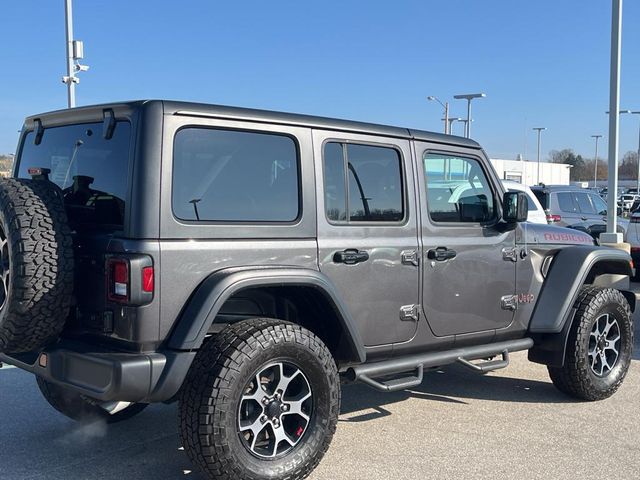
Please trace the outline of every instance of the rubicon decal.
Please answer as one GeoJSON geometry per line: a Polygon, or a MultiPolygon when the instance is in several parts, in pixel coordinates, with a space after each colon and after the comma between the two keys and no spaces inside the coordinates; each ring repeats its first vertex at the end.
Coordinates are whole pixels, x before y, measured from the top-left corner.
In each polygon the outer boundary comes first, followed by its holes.
{"type": "Polygon", "coordinates": [[[571,233],[544,233],[544,238],[546,241],[561,242],[566,242],[583,243],[592,244],[594,240],[590,236],[571,233]]]}

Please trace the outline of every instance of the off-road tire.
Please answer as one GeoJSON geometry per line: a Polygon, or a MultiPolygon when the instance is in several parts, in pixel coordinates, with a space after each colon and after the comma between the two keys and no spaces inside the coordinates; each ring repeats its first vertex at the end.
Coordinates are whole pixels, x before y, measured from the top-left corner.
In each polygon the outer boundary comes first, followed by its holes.
{"type": "Polygon", "coordinates": [[[292,480],[305,478],[317,465],[328,448],[336,428],[340,405],[340,383],[335,361],[324,343],[311,332],[295,324],[273,319],[252,319],[233,324],[204,344],[196,356],[183,386],[179,401],[179,425],[182,443],[189,458],[211,479],[226,480],[292,480]],[[306,430],[296,446],[282,457],[271,459],[257,458],[242,442],[237,425],[239,402],[247,383],[263,365],[275,360],[294,363],[306,376],[313,392],[314,410],[306,430]]]}
{"type": "Polygon", "coordinates": [[[0,352],[15,353],[35,350],[57,339],[63,328],[72,302],[73,282],[73,257],[72,240],[62,199],[54,185],[47,182],[8,178],[0,181],[0,267],[0,272],[8,272],[6,295],[0,311],[0,352]]]}
{"type": "Polygon", "coordinates": [[[576,313],[571,326],[568,337],[564,363],[562,367],[548,367],[550,377],[554,385],[561,391],[568,395],[578,399],[592,401],[605,399],[614,394],[623,382],[631,362],[634,339],[633,323],[628,302],[620,292],[614,289],[587,286],[582,288],[575,303],[576,313]],[[599,376],[594,373],[589,363],[589,337],[595,322],[603,313],[608,313],[616,319],[620,328],[620,351],[616,363],[607,375],[599,376]]]}
{"type": "Polygon", "coordinates": [[[111,424],[120,422],[131,418],[145,409],[149,405],[142,403],[135,403],[112,415],[98,405],[96,402],[92,401],[78,393],[52,383],[40,377],[36,377],[37,384],[43,396],[52,407],[56,410],[69,418],[82,423],[91,423],[101,421],[111,424]]]}

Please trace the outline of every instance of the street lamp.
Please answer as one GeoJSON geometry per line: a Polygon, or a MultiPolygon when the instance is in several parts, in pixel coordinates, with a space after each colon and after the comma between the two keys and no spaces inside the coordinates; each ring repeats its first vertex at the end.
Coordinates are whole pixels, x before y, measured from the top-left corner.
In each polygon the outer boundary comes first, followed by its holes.
{"type": "MultiPolygon", "coordinates": [[[[638,166],[637,187],[636,193],[640,196],[640,127],[639,125],[638,145],[637,156],[638,166]]],[[[640,115],[640,111],[632,111],[629,113],[633,114],[640,115]]]]}
{"type": "Polygon", "coordinates": [[[453,117],[455,118],[450,118],[446,119],[444,118],[440,120],[447,121],[448,121],[448,133],[451,135],[453,135],[452,126],[454,122],[459,121],[463,121],[462,119],[458,117],[453,117]]]}
{"type": "Polygon", "coordinates": [[[89,70],[89,66],[80,64],[79,61],[83,59],[83,42],[78,40],[73,40],[73,27],[72,4],[72,0],[65,0],[66,53],[67,59],[67,75],[62,77],[62,82],[67,85],[68,93],[68,107],[71,108],[75,107],[75,87],[80,81],[76,74],[82,72],[89,70]]]}
{"type": "Polygon", "coordinates": [[[432,101],[437,101],[444,109],[444,133],[447,134],[449,133],[448,128],[451,124],[448,124],[449,112],[449,103],[447,102],[444,103],[440,101],[437,97],[433,96],[429,96],[428,95],[427,100],[432,101]]]}
{"type": "Polygon", "coordinates": [[[594,179],[594,188],[598,187],[597,186],[597,171],[598,151],[598,142],[600,138],[604,135],[592,135],[591,137],[595,139],[595,158],[594,179]]]}
{"type": "Polygon", "coordinates": [[[537,182],[539,185],[540,181],[540,163],[541,143],[541,132],[547,129],[544,127],[534,127],[533,130],[538,132],[537,133],[537,182]]]}
{"type": "Polygon", "coordinates": [[[481,93],[476,93],[474,94],[466,94],[454,95],[454,99],[463,99],[467,100],[467,116],[465,128],[465,136],[470,139],[471,129],[471,101],[476,98],[485,98],[487,94],[481,93]]]}
{"type": "Polygon", "coordinates": [[[612,114],[620,109],[620,74],[622,31],[622,0],[612,0],[611,33],[610,74],[609,103],[609,111],[613,113],[609,115],[608,152],[608,176],[607,215],[607,228],[605,233],[600,234],[600,244],[617,244],[622,242],[622,235],[617,232],[617,201],[615,193],[618,186],[618,158],[619,136],[619,115],[612,114]]]}

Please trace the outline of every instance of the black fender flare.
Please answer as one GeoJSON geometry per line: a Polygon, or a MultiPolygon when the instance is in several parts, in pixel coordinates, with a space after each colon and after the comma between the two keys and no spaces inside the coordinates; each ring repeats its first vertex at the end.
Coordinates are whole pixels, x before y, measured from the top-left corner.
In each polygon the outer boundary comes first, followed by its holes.
{"type": "Polygon", "coordinates": [[[322,294],[336,313],[344,333],[347,337],[356,363],[363,363],[366,359],[366,354],[361,337],[350,314],[332,283],[325,275],[318,271],[304,268],[288,267],[241,267],[224,269],[211,274],[200,284],[186,305],[168,341],[168,348],[175,350],[189,351],[199,349],[223,304],[235,293],[245,288],[268,286],[301,286],[314,288],[322,294]]]}
{"type": "MultiPolygon", "coordinates": [[[[594,274],[609,274],[632,275],[631,258],[626,252],[612,248],[592,246],[573,246],[562,249],[555,255],[540,294],[529,325],[529,332],[536,341],[535,345],[529,352],[529,361],[554,366],[563,366],[569,330],[575,315],[574,305],[582,286],[592,280],[594,274]]],[[[635,296],[632,292],[620,291],[630,303],[631,310],[635,311],[635,296]]]]}
{"type": "MultiPolygon", "coordinates": [[[[632,275],[631,258],[629,254],[617,249],[593,246],[572,246],[560,250],[554,257],[546,277],[529,325],[529,333],[558,333],[562,331],[567,320],[571,315],[572,308],[578,296],[580,288],[585,284],[594,267],[598,267],[598,272],[611,274],[632,275]]],[[[631,305],[633,310],[636,305],[631,305]]]]}

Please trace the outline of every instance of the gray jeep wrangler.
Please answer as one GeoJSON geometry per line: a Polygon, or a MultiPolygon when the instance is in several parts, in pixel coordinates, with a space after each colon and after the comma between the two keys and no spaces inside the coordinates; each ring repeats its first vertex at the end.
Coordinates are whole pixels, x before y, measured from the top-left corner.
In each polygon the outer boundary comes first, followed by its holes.
{"type": "Polygon", "coordinates": [[[420,385],[425,370],[457,362],[482,374],[508,366],[511,352],[529,350],[529,360],[547,365],[552,382],[566,395],[594,401],[611,396],[623,381],[632,357],[634,295],[626,290],[633,266],[627,253],[594,245],[593,238],[579,231],[527,223],[526,197],[520,192],[505,192],[481,147],[471,140],[421,131],[308,116],[169,101],[142,101],[77,108],[28,117],[21,133],[13,178],[0,182],[0,360],[33,373],[44,396],[53,407],[73,419],[115,422],[133,416],[150,403],[178,401],[181,439],[188,456],[211,479],[295,479],[307,476],[325,454],[337,426],[342,381],[359,381],[385,392],[420,385]]]}

